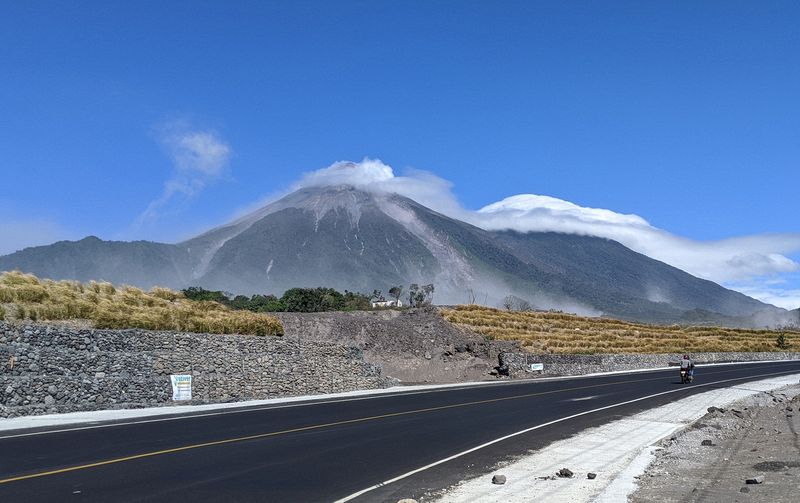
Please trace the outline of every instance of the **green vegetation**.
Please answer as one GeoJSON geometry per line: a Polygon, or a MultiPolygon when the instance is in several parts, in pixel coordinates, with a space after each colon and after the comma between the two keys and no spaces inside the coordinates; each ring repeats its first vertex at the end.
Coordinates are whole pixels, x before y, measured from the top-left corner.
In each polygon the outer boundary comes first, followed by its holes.
{"type": "Polygon", "coordinates": [[[62,281],[40,280],[35,276],[18,272],[0,273],[0,318],[8,321],[87,320],[96,328],[111,328],[116,329],[133,328],[208,333],[230,333],[260,335],[283,335],[283,328],[278,319],[267,315],[236,311],[210,298],[189,301],[182,293],[163,288],[154,288],[147,292],[134,287],[126,286],[116,287],[108,282],[91,282],[84,284],[74,281],[62,281]]]}
{"type": "Polygon", "coordinates": [[[471,305],[442,310],[443,316],[449,321],[481,334],[491,339],[520,341],[525,349],[532,352],[563,353],[684,353],[737,351],[748,352],[766,352],[783,350],[800,351],[800,329],[758,330],[673,325],[667,326],[640,324],[605,318],[588,318],[566,313],[527,311],[505,311],[471,305]]]}
{"type": "Polygon", "coordinates": [[[256,312],[313,312],[366,310],[371,308],[370,296],[345,290],[343,294],[332,288],[319,287],[315,288],[293,288],[288,290],[279,298],[274,295],[254,295],[250,297],[240,295],[232,298],[224,292],[218,291],[211,291],[198,287],[191,287],[182,291],[183,295],[190,300],[204,301],[211,300],[224,304],[234,310],[246,310],[256,312]]]}
{"type": "Polygon", "coordinates": [[[409,307],[420,307],[432,305],[433,293],[435,289],[433,284],[421,285],[414,283],[410,285],[408,296],[409,307]]]}
{"type": "MultiPolygon", "coordinates": [[[[372,299],[380,301],[386,300],[381,291],[376,289],[370,295],[346,290],[342,293],[332,288],[323,287],[311,288],[292,288],[285,291],[281,297],[273,295],[254,295],[250,297],[242,295],[233,296],[228,292],[207,290],[201,287],[194,286],[182,290],[183,295],[189,300],[218,302],[236,310],[246,310],[256,312],[316,312],[370,310],[372,299]]],[[[408,307],[420,307],[432,304],[434,284],[421,285],[411,284],[408,294],[408,307]]],[[[394,286],[389,289],[389,295],[398,302],[405,289],[401,286],[394,286]]]]}

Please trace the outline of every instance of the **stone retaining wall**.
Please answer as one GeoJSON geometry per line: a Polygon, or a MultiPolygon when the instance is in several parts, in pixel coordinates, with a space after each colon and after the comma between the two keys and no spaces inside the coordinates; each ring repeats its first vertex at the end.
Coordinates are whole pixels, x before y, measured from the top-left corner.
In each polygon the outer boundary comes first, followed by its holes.
{"type": "Polygon", "coordinates": [[[200,334],[137,330],[93,330],[39,324],[15,325],[0,322],[0,417],[99,409],[149,406],[170,403],[172,394],[169,374],[193,374],[193,402],[234,401],[388,387],[393,381],[381,375],[380,368],[365,362],[360,349],[329,343],[305,344],[283,338],[234,335],[200,334]]]}
{"type": "MultiPolygon", "coordinates": [[[[508,375],[512,377],[533,377],[537,375],[577,375],[618,370],[629,370],[665,367],[678,362],[682,355],[676,354],[576,355],[556,354],[507,353],[499,355],[499,371],[501,375],[508,375]],[[531,363],[543,363],[544,371],[530,371],[531,363]]],[[[800,359],[800,353],[792,352],[720,352],[716,353],[695,353],[691,356],[697,364],[733,362],[800,359]]]]}

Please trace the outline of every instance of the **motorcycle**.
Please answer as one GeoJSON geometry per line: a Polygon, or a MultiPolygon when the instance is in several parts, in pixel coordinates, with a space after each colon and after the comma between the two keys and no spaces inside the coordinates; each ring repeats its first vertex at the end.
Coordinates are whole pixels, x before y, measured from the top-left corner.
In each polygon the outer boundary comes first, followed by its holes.
{"type": "Polygon", "coordinates": [[[693,380],[693,371],[689,371],[691,370],[685,368],[681,368],[680,370],[681,384],[691,383],[693,380]]]}

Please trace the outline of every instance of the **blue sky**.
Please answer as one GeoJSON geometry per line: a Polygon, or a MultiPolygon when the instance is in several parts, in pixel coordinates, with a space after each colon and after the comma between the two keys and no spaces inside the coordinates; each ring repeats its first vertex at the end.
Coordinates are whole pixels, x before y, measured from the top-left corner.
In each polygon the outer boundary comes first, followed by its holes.
{"type": "Polygon", "coordinates": [[[585,207],[638,215],[652,226],[695,243],[778,232],[785,236],[768,243],[790,262],[748,277],[712,277],[755,295],[795,295],[800,306],[800,279],[795,270],[800,251],[792,245],[800,232],[796,216],[800,151],[800,37],[796,28],[800,7],[796,2],[254,2],[4,2],[0,22],[0,167],[0,254],[31,244],[95,234],[104,238],[176,240],[223,221],[266,197],[288,190],[306,173],[345,159],[379,158],[399,175],[409,168],[428,171],[453,185],[447,194],[472,211],[520,193],[547,195],[585,207]]]}

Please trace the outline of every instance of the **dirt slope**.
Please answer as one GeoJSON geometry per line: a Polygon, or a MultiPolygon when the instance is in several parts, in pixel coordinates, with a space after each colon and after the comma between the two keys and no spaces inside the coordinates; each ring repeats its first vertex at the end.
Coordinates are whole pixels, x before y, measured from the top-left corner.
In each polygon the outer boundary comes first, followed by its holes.
{"type": "Polygon", "coordinates": [[[517,342],[488,341],[482,336],[447,322],[434,310],[415,310],[401,311],[387,310],[385,311],[306,313],[274,313],[284,325],[285,337],[306,340],[333,342],[356,346],[363,349],[367,361],[381,366],[385,375],[396,378],[405,383],[437,383],[470,380],[495,379],[489,374],[498,362],[497,355],[502,351],[519,351],[517,342]]]}

